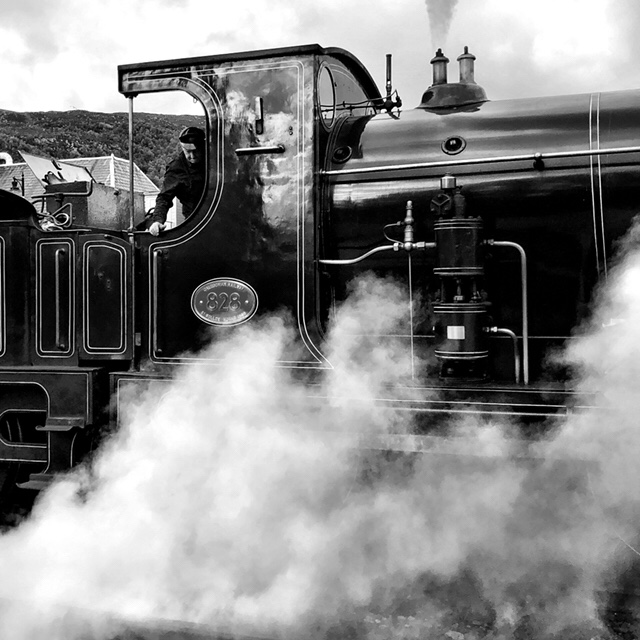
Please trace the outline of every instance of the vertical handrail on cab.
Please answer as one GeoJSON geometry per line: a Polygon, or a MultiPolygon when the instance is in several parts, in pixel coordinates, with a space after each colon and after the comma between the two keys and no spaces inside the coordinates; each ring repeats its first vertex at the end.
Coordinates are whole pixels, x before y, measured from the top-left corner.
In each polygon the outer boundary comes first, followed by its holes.
{"type": "Polygon", "coordinates": [[[65,249],[59,247],[55,252],[55,324],[56,346],[60,349],[66,349],[66,344],[63,340],[62,334],[61,307],[61,293],[62,285],[61,281],[62,271],[62,261],[66,254],[65,249]]]}
{"type": "Polygon", "coordinates": [[[149,310],[152,315],[152,356],[161,355],[161,349],[159,346],[160,341],[158,335],[159,326],[158,319],[158,284],[159,272],[161,268],[162,250],[154,249],[152,254],[153,284],[153,301],[149,310]]]}
{"type": "Polygon", "coordinates": [[[135,229],[135,207],[134,188],[135,184],[134,169],[134,154],[133,131],[134,124],[133,111],[133,101],[135,94],[128,95],[128,144],[129,166],[129,190],[130,190],[128,239],[131,246],[130,283],[131,281],[131,303],[129,306],[132,314],[131,325],[133,344],[133,356],[130,363],[130,370],[135,370],[137,363],[137,355],[136,342],[137,328],[136,307],[135,303],[136,297],[135,256],[135,239],[134,235],[135,229]]]}
{"type": "Polygon", "coordinates": [[[134,96],[130,95],[128,98],[129,104],[128,115],[128,119],[129,169],[129,195],[130,199],[129,208],[130,220],[129,229],[134,230],[135,213],[134,190],[134,155],[133,132],[133,100],[134,96]]]}

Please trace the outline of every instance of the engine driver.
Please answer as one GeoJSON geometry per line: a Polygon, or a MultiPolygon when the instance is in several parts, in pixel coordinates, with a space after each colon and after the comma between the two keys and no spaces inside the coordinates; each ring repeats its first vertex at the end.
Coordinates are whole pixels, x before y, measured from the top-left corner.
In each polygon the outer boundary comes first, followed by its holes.
{"type": "Polygon", "coordinates": [[[191,215],[201,197],[205,182],[205,132],[200,128],[191,126],[183,129],[178,138],[182,150],[166,167],[161,190],[156,199],[155,207],[151,216],[148,230],[153,236],[158,236],[165,227],[167,214],[176,197],[182,205],[182,213],[186,219],[191,215]]]}

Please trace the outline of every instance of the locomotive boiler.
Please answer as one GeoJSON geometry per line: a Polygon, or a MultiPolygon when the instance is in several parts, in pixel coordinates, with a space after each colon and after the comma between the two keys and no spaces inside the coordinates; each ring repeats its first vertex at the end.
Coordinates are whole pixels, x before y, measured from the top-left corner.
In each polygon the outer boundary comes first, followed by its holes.
{"type": "MultiPolygon", "coordinates": [[[[183,91],[202,104],[206,134],[206,185],[195,213],[184,222],[156,237],[135,228],[143,213],[132,207],[128,225],[118,216],[97,222],[70,214],[64,224],[42,227],[37,207],[12,193],[0,191],[0,453],[4,485],[38,489],[82,458],[89,432],[117,424],[122,397],[170,378],[175,368],[195,363],[216,368],[215,350],[202,353],[203,344],[269,312],[287,308],[294,319],[302,347],[275,364],[309,375],[333,368],[323,342],[335,309],[345,297],[349,282],[366,272],[392,277],[407,290],[407,325],[400,334],[377,336],[376,340],[406,343],[414,357],[410,410],[427,416],[465,412],[546,418],[578,401],[563,371],[547,362],[546,355],[567,341],[586,312],[595,284],[605,277],[614,244],[632,223],[640,193],[640,92],[634,91],[491,102],[474,78],[474,56],[466,50],[459,57],[459,79],[449,82],[449,59],[439,50],[431,61],[433,79],[416,108],[403,108],[389,77],[382,93],[361,63],[344,49],[305,46],[119,66],[118,89],[129,100],[130,130],[135,130],[134,102],[138,94],[183,91]]],[[[58,185],[54,206],[81,198],[84,190],[58,185]]],[[[389,389],[385,403],[406,403],[401,390],[389,389]]]]}

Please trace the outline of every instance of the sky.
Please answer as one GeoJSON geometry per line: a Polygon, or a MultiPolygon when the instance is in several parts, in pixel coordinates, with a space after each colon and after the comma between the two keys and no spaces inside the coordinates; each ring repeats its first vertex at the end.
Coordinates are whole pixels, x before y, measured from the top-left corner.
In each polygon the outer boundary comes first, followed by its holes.
{"type": "Polygon", "coordinates": [[[127,111],[126,101],[117,91],[117,65],[312,43],[347,49],[363,62],[382,90],[385,82],[385,53],[393,54],[393,82],[407,109],[416,106],[431,80],[430,60],[439,46],[450,59],[449,81],[457,80],[457,58],[466,44],[476,57],[476,81],[484,87],[490,100],[640,88],[640,66],[635,62],[640,54],[636,27],[640,22],[640,3],[634,0],[426,0],[249,0],[93,0],[58,0],[54,3],[37,0],[0,0],[0,109],[18,111],[85,110],[109,112],[127,111]]]}

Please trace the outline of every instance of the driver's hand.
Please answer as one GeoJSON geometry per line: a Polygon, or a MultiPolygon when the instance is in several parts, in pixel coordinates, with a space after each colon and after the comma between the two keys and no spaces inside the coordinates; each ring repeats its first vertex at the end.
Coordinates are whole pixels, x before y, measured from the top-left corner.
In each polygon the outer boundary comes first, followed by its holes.
{"type": "Polygon", "coordinates": [[[153,222],[151,226],[149,227],[148,232],[155,236],[159,236],[160,232],[165,229],[165,224],[155,221],[157,222],[153,222]]]}

